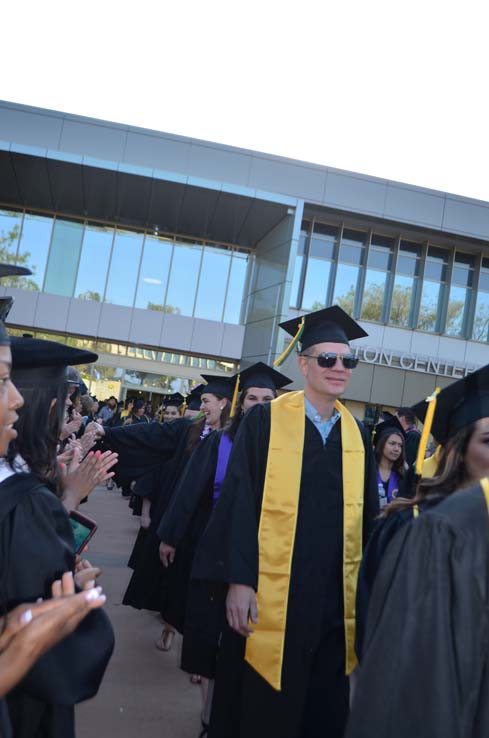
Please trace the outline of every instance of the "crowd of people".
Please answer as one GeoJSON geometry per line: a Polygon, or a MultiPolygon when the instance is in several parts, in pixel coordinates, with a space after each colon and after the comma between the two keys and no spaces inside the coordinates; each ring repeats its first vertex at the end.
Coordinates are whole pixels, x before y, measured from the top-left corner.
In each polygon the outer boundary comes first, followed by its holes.
{"type": "Polygon", "coordinates": [[[201,724],[195,730],[203,738],[355,738],[483,736],[489,731],[486,625],[489,607],[489,367],[485,367],[412,406],[384,413],[372,430],[356,419],[340,401],[358,361],[349,344],[367,333],[336,305],[281,324],[292,338],[277,367],[297,348],[304,390],[286,391],[291,379],[261,361],[228,378],[205,375],[189,395],[169,394],[157,410],[138,398],[97,400],[88,395],[75,365],[96,360],[95,354],[28,337],[10,339],[2,326],[0,334],[0,513],[2,629],[0,637],[0,683],[2,735],[23,738],[74,737],[73,705],[96,693],[113,648],[113,632],[101,608],[105,599],[96,581],[99,571],[76,553],[70,518],[96,485],[117,483],[140,519],[140,529],[128,562],[133,572],[122,603],[161,614],[162,632],[154,647],[169,652],[176,632],[182,634],[181,667],[202,690],[201,724]]]}

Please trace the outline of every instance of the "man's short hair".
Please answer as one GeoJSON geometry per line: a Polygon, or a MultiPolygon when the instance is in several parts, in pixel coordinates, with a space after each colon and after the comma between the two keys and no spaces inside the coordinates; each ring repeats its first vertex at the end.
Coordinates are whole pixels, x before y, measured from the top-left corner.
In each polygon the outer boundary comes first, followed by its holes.
{"type": "Polygon", "coordinates": [[[409,425],[416,425],[416,417],[414,413],[411,408],[407,407],[400,407],[397,412],[398,417],[404,417],[409,425]]]}

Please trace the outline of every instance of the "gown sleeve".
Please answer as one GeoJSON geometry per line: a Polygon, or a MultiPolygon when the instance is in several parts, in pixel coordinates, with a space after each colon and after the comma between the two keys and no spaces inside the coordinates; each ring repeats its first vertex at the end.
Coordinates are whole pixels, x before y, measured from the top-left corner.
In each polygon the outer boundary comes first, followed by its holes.
{"type": "Polygon", "coordinates": [[[172,456],[176,449],[182,431],[187,428],[189,422],[186,418],[169,423],[139,423],[134,425],[111,428],[105,428],[105,434],[101,445],[119,454],[119,460],[115,469],[118,476],[136,479],[147,473],[149,467],[155,467],[172,456]]]}
{"type": "Polygon", "coordinates": [[[216,432],[206,437],[197,447],[188,462],[176,490],[157,530],[157,534],[161,541],[175,547],[180,544],[187,530],[189,524],[203,496],[209,491],[212,486],[216,469],[218,448],[221,434],[216,432]]]}
{"type": "Polygon", "coordinates": [[[356,610],[356,634],[355,648],[358,659],[361,660],[363,643],[368,609],[374,582],[388,546],[396,534],[404,525],[412,520],[412,509],[392,514],[376,521],[374,528],[363,554],[357,585],[356,610]]]}
{"type": "Polygon", "coordinates": [[[221,493],[208,525],[202,537],[194,559],[193,578],[207,580],[246,585],[256,588],[258,579],[258,529],[268,450],[270,427],[270,408],[265,405],[257,405],[249,410],[242,420],[234,441],[221,493]]]}
{"type": "MultiPolygon", "coordinates": [[[[0,534],[2,555],[1,572],[1,596],[9,609],[20,603],[51,595],[51,583],[65,572],[74,568],[74,541],[68,517],[61,503],[55,495],[45,487],[37,487],[32,494],[26,494],[8,517],[4,519],[0,534]]],[[[73,633],[40,658],[16,689],[16,694],[23,692],[36,699],[46,703],[72,705],[96,694],[113,649],[114,639],[112,628],[106,614],[101,610],[95,610],[84,619],[73,633]]]]}
{"type": "Polygon", "coordinates": [[[368,615],[363,659],[359,672],[352,710],[345,738],[414,738],[463,738],[471,736],[488,646],[488,623],[486,599],[481,581],[487,578],[487,565],[479,579],[474,563],[477,559],[477,547],[468,531],[458,531],[434,512],[429,512],[400,531],[389,547],[376,579],[368,615]]]}

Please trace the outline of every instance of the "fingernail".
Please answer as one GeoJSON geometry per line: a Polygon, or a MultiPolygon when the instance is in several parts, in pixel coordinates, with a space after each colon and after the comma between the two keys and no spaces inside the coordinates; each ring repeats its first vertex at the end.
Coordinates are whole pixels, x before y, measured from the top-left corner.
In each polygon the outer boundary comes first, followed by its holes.
{"type": "Polygon", "coordinates": [[[96,588],[95,590],[95,588],[86,591],[85,595],[85,599],[89,602],[98,599],[100,595],[96,588]]]}
{"type": "Polygon", "coordinates": [[[20,616],[20,620],[21,624],[26,625],[31,622],[33,617],[32,610],[27,610],[20,616]]]}

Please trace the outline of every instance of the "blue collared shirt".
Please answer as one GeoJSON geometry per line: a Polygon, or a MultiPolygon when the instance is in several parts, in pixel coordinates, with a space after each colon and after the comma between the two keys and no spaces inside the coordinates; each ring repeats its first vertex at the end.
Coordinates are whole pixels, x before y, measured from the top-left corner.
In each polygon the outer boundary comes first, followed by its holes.
{"type": "Polygon", "coordinates": [[[333,414],[329,420],[322,421],[320,415],[314,407],[306,397],[304,397],[306,415],[316,427],[322,438],[325,445],[329,435],[335,424],[340,419],[340,413],[335,409],[333,410],[333,414]]]}

